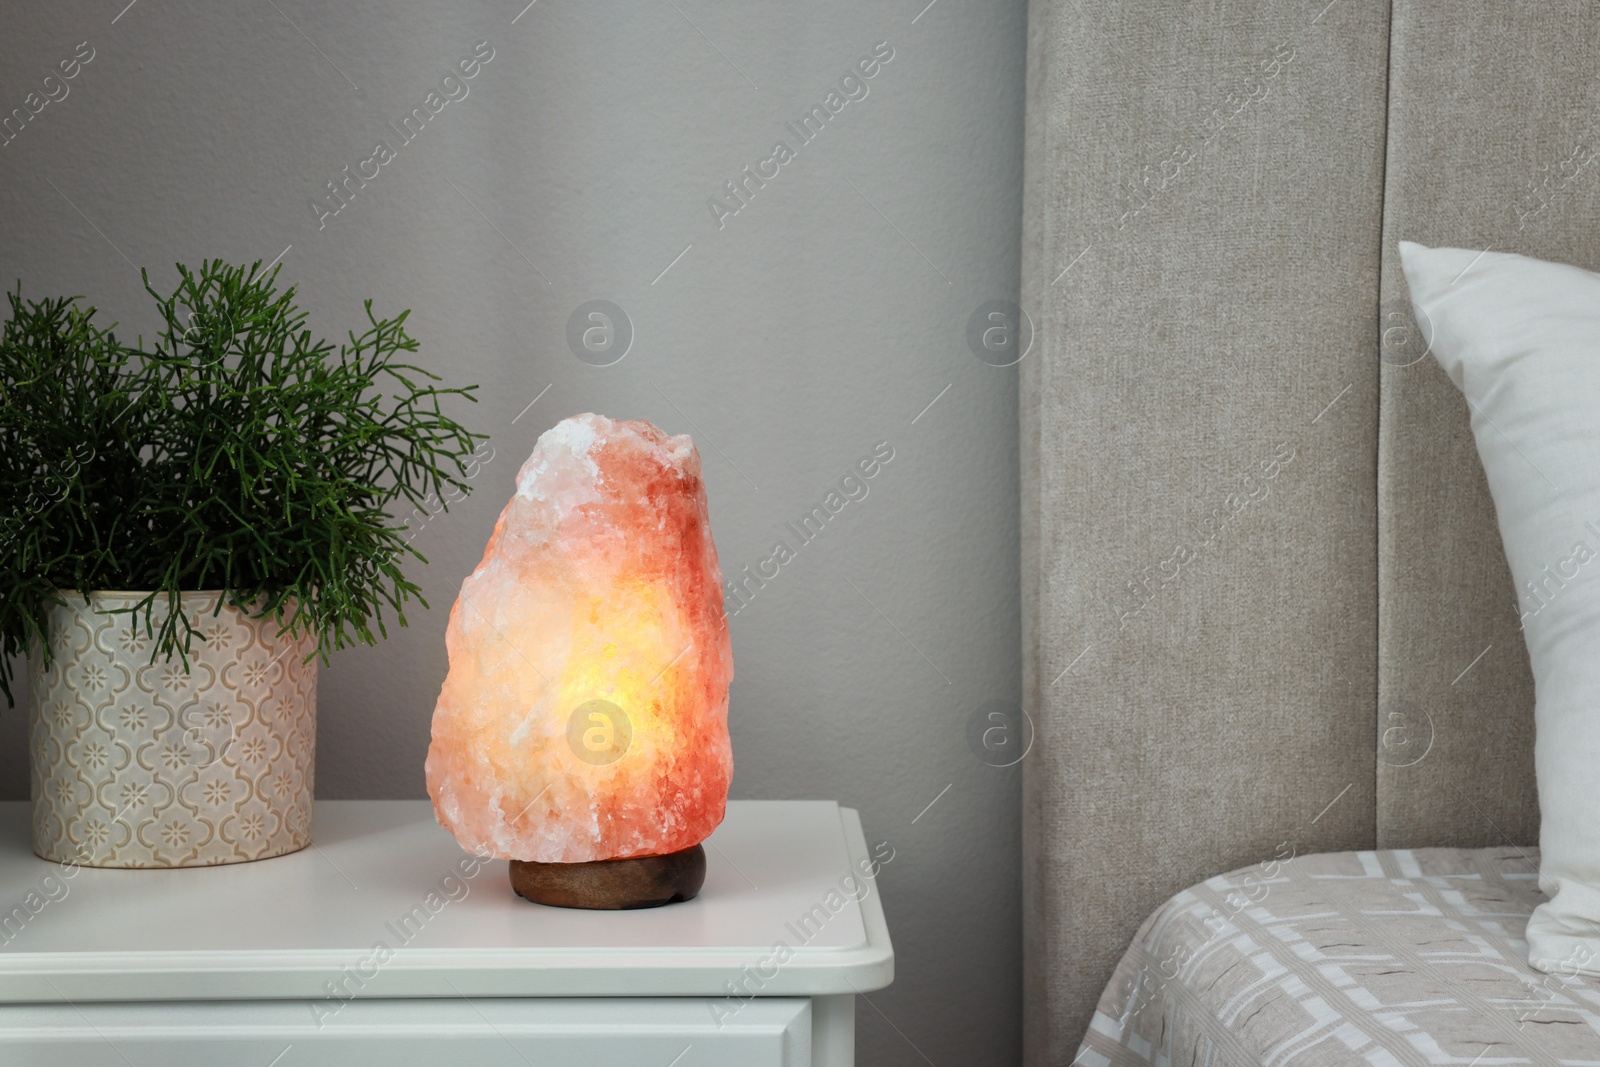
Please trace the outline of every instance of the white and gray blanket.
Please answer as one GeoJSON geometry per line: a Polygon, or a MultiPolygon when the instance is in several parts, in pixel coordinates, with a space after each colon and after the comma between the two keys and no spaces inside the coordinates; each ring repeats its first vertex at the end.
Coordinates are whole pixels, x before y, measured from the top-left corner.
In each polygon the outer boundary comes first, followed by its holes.
{"type": "Polygon", "coordinates": [[[1528,967],[1523,932],[1529,913],[1543,898],[1537,887],[1538,852],[1534,849],[1494,848],[1477,850],[1433,849],[1281,856],[1255,867],[1214,878],[1174,897],[1146,921],[1106,989],[1074,1064],[1088,1067],[1320,1067],[1324,1065],[1563,1065],[1600,1067],[1600,981],[1563,974],[1543,974],[1528,967]]]}

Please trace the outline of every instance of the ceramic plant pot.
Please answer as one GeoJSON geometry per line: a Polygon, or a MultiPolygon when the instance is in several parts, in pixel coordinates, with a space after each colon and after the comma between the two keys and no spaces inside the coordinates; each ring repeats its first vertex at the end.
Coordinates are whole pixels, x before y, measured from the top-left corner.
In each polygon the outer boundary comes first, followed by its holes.
{"type": "MultiPolygon", "coordinates": [[[[311,844],[317,662],[305,662],[315,640],[279,635],[277,624],[225,605],[215,614],[220,592],[183,593],[180,606],[205,641],[194,641],[187,672],[180,658],[150,660],[154,641],[123,616],[103,612],[140,603],[146,593],[105,591],[50,607],[46,632],[54,658],[47,669],[37,649],[29,660],[33,700],[30,734],[33,850],[44,859],[96,867],[169,868],[233,863],[284,855],[311,844]]],[[[158,598],[152,620],[156,633],[166,613],[166,600],[158,598]]]]}

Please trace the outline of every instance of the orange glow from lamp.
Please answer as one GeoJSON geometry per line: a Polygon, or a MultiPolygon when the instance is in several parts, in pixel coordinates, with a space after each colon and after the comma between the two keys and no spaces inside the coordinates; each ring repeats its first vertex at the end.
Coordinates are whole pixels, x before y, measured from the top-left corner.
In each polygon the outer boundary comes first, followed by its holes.
{"type": "Polygon", "coordinates": [[[517,476],[517,491],[500,516],[480,564],[463,584],[446,631],[449,668],[434,714],[425,774],[437,817],[469,852],[510,859],[513,888],[538,903],[587,908],[646,907],[694,897],[704,880],[703,841],[722,820],[733,766],[726,722],[732,655],[698,452],[687,435],[669,436],[649,423],[585,414],[564,420],[543,434],[517,476]]]}

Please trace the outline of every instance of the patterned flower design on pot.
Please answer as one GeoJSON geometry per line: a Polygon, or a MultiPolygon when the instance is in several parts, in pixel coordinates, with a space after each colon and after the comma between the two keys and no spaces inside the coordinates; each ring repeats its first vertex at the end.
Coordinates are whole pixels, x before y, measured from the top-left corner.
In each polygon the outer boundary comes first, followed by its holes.
{"type": "Polygon", "coordinates": [[[268,745],[264,737],[258,736],[252,736],[245,739],[239,746],[240,761],[247,770],[252,770],[265,761],[268,745]]]}
{"type": "Polygon", "coordinates": [[[154,717],[152,708],[142,704],[128,703],[116,709],[115,716],[120,725],[128,731],[141,733],[150,729],[154,717]]]}
{"type": "Polygon", "coordinates": [[[235,705],[223,698],[209,694],[205,699],[192,701],[179,710],[178,721],[181,726],[187,765],[197,769],[203,769],[226,761],[236,742],[240,725],[248,716],[248,708],[235,705]]]}
{"type": "Polygon", "coordinates": [[[89,716],[78,714],[81,706],[63,699],[54,700],[46,713],[50,718],[55,728],[62,731],[72,728],[79,719],[87,720],[89,716]]]}
{"type": "Polygon", "coordinates": [[[136,827],[136,837],[139,843],[148,849],[153,860],[152,866],[189,866],[215,834],[212,825],[196,818],[187,809],[174,805],[136,827]]]}
{"type": "Polygon", "coordinates": [[[154,664],[141,666],[139,670],[139,685],[156,693],[186,700],[193,694],[210,687],[216,682],[216,668],[198,659],[191,652],[187,671],[181,659],[175,658],[169,661],[159,660],[154,664]]]}
{"type": "Polygon", "coordinates": [[[158,757],[161,769],[173,775],[182,768],[193,766],[191,755],[186,739],[180,737],[175,739],[170,737],[158,745],[158,757]]]}
{"type": "Polygon", "coordinates": [[[232,812],[240,799],[251,794],[249,784],[241,779],[235,770],[221,763],[197,771],[192,778],[180,787],[178,803],[195,817],[216,823],[232,812]]]}
{"type": "Polygon", "coordinates": [[[245,855],[260,851],[269,839],[269,832],[279,820],[268,803],[252,791],[247,794],[247,798],[219,823],[218,832],[221,839],[231,842],[236,850],[245,855]]]}
{"type": "Polygon", "coordinates": [[[115,778],[99,784],[96,789],[96,799],[101,807],[109,811],[113,820],[135,823],[172,803],[173,793],[171,786],[157,777],[155,773],[134,763],[115,778]]]}
{"type": "MultiPolygon", "coordinates": [[[[306,662],[313,643],[277,634],[276,623],[225,606],[217,615],[215,594],[185,594],[183,606],[205,641],[194,641],[187,672],[179,660],[150,662],[150,644],[134,641],[125,615],[108,613],[137,603],[142,594],[96,593],[93,607],[53,607],[47,633],[61,633],[64,651],[49,670],[30,662],[36,702],[30,723],[35,851],[48,858],[97,866],[162,867],[228,863],[286,854],[309,844],[316,684],[315,662],[306,662]],[[56,782],[77,783],[70,793],[56,782]]],[[[165,604],[158,604],[151,623],[158,629],[164,621],[165,604]]]]}
{"type": "Polygon", "coordinates": [[[303,798],[297,798],[294,803],[284,807],[274,809],[279,817],[279,830],[309,842],[311,835],[311,813],[309,805],[303,798]]]}
{"type": "Polygon", "coordinates": [[[90,817],[74,825],[72,838],[83,846],[86,854],[102,852],[110,845],[113,837],[111,824],[97,817],[90,817]]]}
{"type": "Polygon", "coordinates": [[[123,659],[130,665],[141,666],[148,664],[155,648],[155,643],[152,637],[146,635],[142,627],[137,628],[130,625],[121,625],[116,628],[112,644],[123,659]]]}
{"type": "Polygon", "coordinates": [[[315,737],[314,722],[306,721],[295,726],[288,735],[285,751],[297,764],[311,759],[314,754],[315,737]]]}
{"type": "Polygon", "coordinates": [[[100,651],[96,648],[85,654],[85,658],[69,662],[58,654],[51,667],[51,674],[59,668],[59,686],[53,690],[56,701],[65,698],[91,709],[98,709],[115,700],[128,686],[129,673],[118,662],[103,655],[95,655],[100,651]]]}
{"type": "Polygon", "coordinates": [[[135,749],[135,762],[169,787],[181,784],[193,778],[196,760],[190,750],[184,730],[176,715],[169,715],[162,728],[149,730],[147,736],[141,739],[135,749]]]}
{"type": "Polygon", "coordinates": [[[74,698],[62,697],[50,701],[42,711],[39,721],[32,724],[30,730],[30,750],[35,760],[45,760],[49,766],[55,766],[64,757],[66,750],[82,738],[92,723],[92,713],[74,698]]]}
{"type": "Polygon", "coordinates": [[[62,649],[70,647],[79,647],[87,642],[87,631],[71,622],[64,620],[58,620],[49,627],[48,639],[53,649],[62,649]]]}
{"type": "Polygon", "coordinates": [[[49,780],[44,787],[46,791],[57,806],[64,809],[73,806],[77,798],[78,784],[74,779],[67,777],[57,777],[49,780]]]}
{"type": "Polygon", "coordinates": [[[230,783],[221,779],[212,779],[200,785],[200,791],[205,805],[209,808],[216,808],[220,807],[229,801],[233,793],[233,789],[230,783]]]}
{"type": "Polygon", "coordinates": [[[54,611],[46,631],[57,660],[75,658],[94,645],[93,633],[100,621],[87,612],[86,606],[79,605],[63,611],[54,611]],[[67,654],[65,658],[61,655],[63,649],[67,654]]]}
{"type": "Polygon", "coordinates": [[[236,634],[234,630],[219,620],[208,620],[207,624],[202,627],[200,631],[205,641],[207,649],[214,653],[230,651],[235,641],[236,634]]]}

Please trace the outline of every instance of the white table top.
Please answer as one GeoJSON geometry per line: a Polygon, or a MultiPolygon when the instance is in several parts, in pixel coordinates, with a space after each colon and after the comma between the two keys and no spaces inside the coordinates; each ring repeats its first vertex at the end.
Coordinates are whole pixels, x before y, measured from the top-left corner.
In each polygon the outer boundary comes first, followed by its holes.
{"type": "Polygon", "coordinates": [[[427,801],[319,801],[316,807],[312,847],[289,856],[238,865],[158,871],[65,868],[31,855],[26,803],[0,803],[0,1002],[280,998],[337,995],[366,997],[725,995],[728,980],[759,973],[760,995],[814,995],[872,991],[893,979],[893,955],[875,883],[863,874],[869,858],[856,812],[829,802],[731,801],[725,821],[707,842],[708,874],[696,900],[637,912],[586,912],[533,905],[512,894],[504,861],[487,861],[468,879],[457,865],[469,858],[436,822],[427,801]],[[793,956],[779,964],[773,949],[781,941],[793,956]]]}

